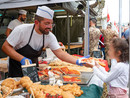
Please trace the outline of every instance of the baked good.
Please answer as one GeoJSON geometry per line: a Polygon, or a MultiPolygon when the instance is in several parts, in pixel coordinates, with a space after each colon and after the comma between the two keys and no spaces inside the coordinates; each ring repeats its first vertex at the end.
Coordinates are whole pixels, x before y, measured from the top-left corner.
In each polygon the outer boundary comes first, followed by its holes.
{"type": "Polygon", "coordinates": [[[26,88],[29,93],[35,96],[35,98],[45,98],[45,94],[42,94],[44,93],[40,90],[39,85],[40,84],[33,83],[28,76],[25,76],[21,78],[20,81],[21,85],[25,88],[26,88]]]}
{"type": "Polygon", "coordinates": [[[12,89],[16,89],[17,88],[16,81],[15,80],[11,78],[8,78],[4,80],[1,84],[1,86],[4,86],[8,87],[12,89]]]}
{"type": "Polygon", "coordinates": [[[65,75],[67,76],[63,76],[64,81],[73,82],[81,82],[80,77],[75,77],[69,76],[65,75]]]}
{"type": "Polygon", "coordinates": [[[104,67],[107,65],[102,61],[104,60],[100,59],[91,57],[89,58],[82,59],[82,62],[87,62],[92,63],[93,60],[98,62],[99,64],[100,65],[104,67]]]}
{"type": "Polygon", "coordinates": [[[47,85],[42,85],[34,83],[32,83],[32,81],[26,76],[22,78],[21,78],[20,82],[22,86],[26,88],[30,94],[34,95],[35,97],[36,98],[47,98],[45,97],[47,93],[48,94],[51,94],[49,95],[54,96],[58,94],[58,95],[62,95],[63,97],[64,98],[76,98],[73,96],[79,96],[84,93],[82,92],[84,91],[80,90],[80,86],[79,86],[76,84],[71,85],[71,84],[64,85],[59,87],[60,86],[54,85],[55,86],[47,85]]]}
{"type": "Polygon", "coordinates": [[[8,95],[12,93],[14,89],[16,89],[20,87],[20,81],[16,81],[12,78],[8,78],[4,80],[1,84],[1,90],[3,94],[3,98],[7,97],[8,95]]]}
{"type": "Polygon", "coordinates": [[[2,86],[1,89],[3,94],[3,98],[7,98],[5,97],[8,96],[11,92],[12,94],[13,89],[10,88],[6,86],[2,86]]]}
{"type": "Polygon", "coordinates": [[[75,98],[75,96],[71,93],[68,91],[64,91],[60,94],[64,97],[62,98],[75,98]]]}
{"type": "Polygon", "coordinates": [[[84,93],[82,92],[84,91],[80,90],[80,86],[79,86],[75,83],[71,84],[73,85],[70,84],[64,85],[60,87],[63,91],[68,91],[73,94],[73,95],[78,97],[82,95],[84,93]]]}

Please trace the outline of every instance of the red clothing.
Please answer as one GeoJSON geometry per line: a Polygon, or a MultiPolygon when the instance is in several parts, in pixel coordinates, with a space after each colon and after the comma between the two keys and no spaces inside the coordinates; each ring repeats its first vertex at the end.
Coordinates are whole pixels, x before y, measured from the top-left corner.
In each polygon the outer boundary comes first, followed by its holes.
{"type": "MultiPolygon", "coordinates": [[[[104,42],[104,38],[102,34],[101,34],[99,38],[100,40],[100,42],[101,40],[103,44],[104,42]]],[[[104,48],[105,46],[101,44],[101,48],[104,48]]]]}

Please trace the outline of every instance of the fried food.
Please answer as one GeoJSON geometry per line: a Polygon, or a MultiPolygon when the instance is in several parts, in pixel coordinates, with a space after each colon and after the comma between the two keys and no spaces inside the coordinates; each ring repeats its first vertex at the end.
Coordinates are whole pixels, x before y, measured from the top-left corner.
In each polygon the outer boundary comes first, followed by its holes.
{"type": "Polygon", "coordinates": [[[3,98],[6,98],[11,92],[12,94],[13,89],[10,88],[6,86],[2,86],[1,89],[3,94],[3,98]]]}
{"type": "Polygon", "coordinates": [[[64,91],[60,94],[64,97],[62,98],[75,98],[75,96],[71,93],[68,91],[64,91]]]}
{"type": "Polygon", "coordinates": [[[80,86],[79,86],[75,83],[71,84],[73,85],[70,84],[64,85],[60,87],[63,91],[68,91],[73,94],[73,95],[78,97],[82,95],[84,93],[82,92],[84,91],[80,90],[80,86]]]}
{"type": "Polygon", "coordinates": [[[64,91],[57,86],[58,85],[53,86],[49,85],[46,85],[44,91],[46,93],[50,93],[48,94],[54,95],[59,94],[60,96],[62,91],[64,91]]]}
{"type": "Polygon", "coordinates": [[[17,88],[16,81],[14,79],[10,78],[6,79],[1,83],[1,86],[5,86],[11,88],[12,89],[16,89],[17,88]]]}
{"type": "MultiPolygon", "coordinates": [[[[19,88],[19,85],[20,85],[20,81],[15,81],[14,79],[11,78],[8,78],[3,81],[1,84],[1,90],[3,94],[3,98],[7,97],[7,96],[13,92],[13,90],[19,88]]],[[[1,95],[0,95],[1,96],[1,95]]],[[[0,98],[1,98],[1,97],[0,98]]]]}
{"type": "Polygon", "coordinates": [[[84,93],[82,92],[84,91],[80,90],[80,86],[79,86],[76,84],[70,85],[72,84],[68,84],[60,87],[56,85],[53,86],[49,85],[42,85],[34,83],[26,76],[22,78],[21,78],[20,82],[22,86],[26,88],[29,93],[35,96],[35,98],[46,98],[45,96],[46,94],[50,94],[50,95],[54,96],[58,94],[58,95],[62,95],[63,97],[64,98],[76,98],[73,96],[79,96],[84,93]]]}
{"type": "Polygon", "coordinates": [[[32,82],[28,76],[25,76],[21,78],[20,81],[21,85],[25,88],[26,88],[29,93],[35,96],[35,98],[45,98],[45,96],[41,90],[39,88],[39,84],[36,84],[32,82]]]}
{"type": "Polygon", "coordinates": [[[6,94],[12,89],[6,86],[2,86],[2,88],[1,89],[3,94],[6,94]]]}

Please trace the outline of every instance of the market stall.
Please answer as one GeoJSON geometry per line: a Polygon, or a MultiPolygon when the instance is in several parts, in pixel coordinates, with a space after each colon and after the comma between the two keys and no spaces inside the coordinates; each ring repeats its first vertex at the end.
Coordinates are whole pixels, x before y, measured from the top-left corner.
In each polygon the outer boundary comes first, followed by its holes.
{"type": "MultiPolygon", "coordinates": [[[[25,92],[29,93],[29,94],[35,98],[54,98],[54,96],[61,98],[76,98],[74,97],[81,98],[87,98],[85,97],[93,98],[94,96],[98,96],[100,97],[102,93],[102,88],[97,85],[93,84],[89,84],[91,85],[87,86],[90,82],[93,76],[93,72],[91,68],[87,68],[87,67],[73,65],[62,61],[55,62],[55,61],[50,63],[45,66],[41,66],[37,68],[34,66],[30,66],[27,68],[25,68],[23,72],[25,76],[29,76],[30,77],[12,78],[8,78],[2,81],[1,82],[2,89],[1,89],[3,94],[1,95],[4,97],[6,97],[17,93],[17,96],[21,95],[25,92]],[[34,83],[33,79],[35,75],[39,75],[39,76],[41,83],[39,84],[34,83]],[[57,79],[61,80],[59,84],[57,80],[56,86],[50,86],[54,84],[55,84],[56,80],[55,82],[54,75],[57,79]],[[48,69],[48,66],[51,66],[51,69],[48,69]],[[38,70],[38,71],[35,70],[39,69],[38,70]],[[51,75],[48,74],[51,73],[51,75]],[[52,84],[51,85],[47,85],[50,84],[52,84]],[[58,93],[58,97],[57,95],[58,93]]],[[[0,8],[2,9],[6,9],[23,7],[40,5],[54,3],[59,3],[57,0],[52,0],[54,1],[49,0],[45,2],[40,0],[36,2],[35,0],[24,2],[26,1],[17,2],[17,0],[12,1],[8,0],[6,1],[0,2],[1,4],[0,8]]],[[[103,64],[102,60],[95,59],[96,60],[99,62],[101,62],[100,64],[105,67],[104,62],[103,64]]],[[[69,0],[64,0],[59,2],[61,3],[62,2],[68,2],[69,0]]],[[[93,59],[95,58],[90,58],[85,60],[90,61],[91,63],[91,59],[93,59]]],[[[80,1],[78,0],[70,0],[71,1],[80,1]]],[[[34,82],[39,82],[37,78],[37,80],[34,82]]],[[[39,63],[42,64],[42,62],[39,63]]],[[[69,33],[69,28],[68,31],[69,33]]],[[[7,65],[6,68],[7,70],[7,65]]]]}

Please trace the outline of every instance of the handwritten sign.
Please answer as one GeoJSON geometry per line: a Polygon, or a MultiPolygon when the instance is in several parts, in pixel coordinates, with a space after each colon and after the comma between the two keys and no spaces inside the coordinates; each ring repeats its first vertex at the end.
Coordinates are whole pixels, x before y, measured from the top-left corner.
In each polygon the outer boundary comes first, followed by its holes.
{"type": "Polygon", "coordinates": [[[35,64],[30,64],[32,65],[28,65],[22,66],[22,71],[24,76],[26,76],[30,77],[30,79],[34,82],[39,82],[40,81],[39,78],[36,66],[35,64]]]}
{"type": "Polygon", "coordinates": [[[93,51],[93,56],[96,58],[101,58],[101,51],[93,51]]]}

